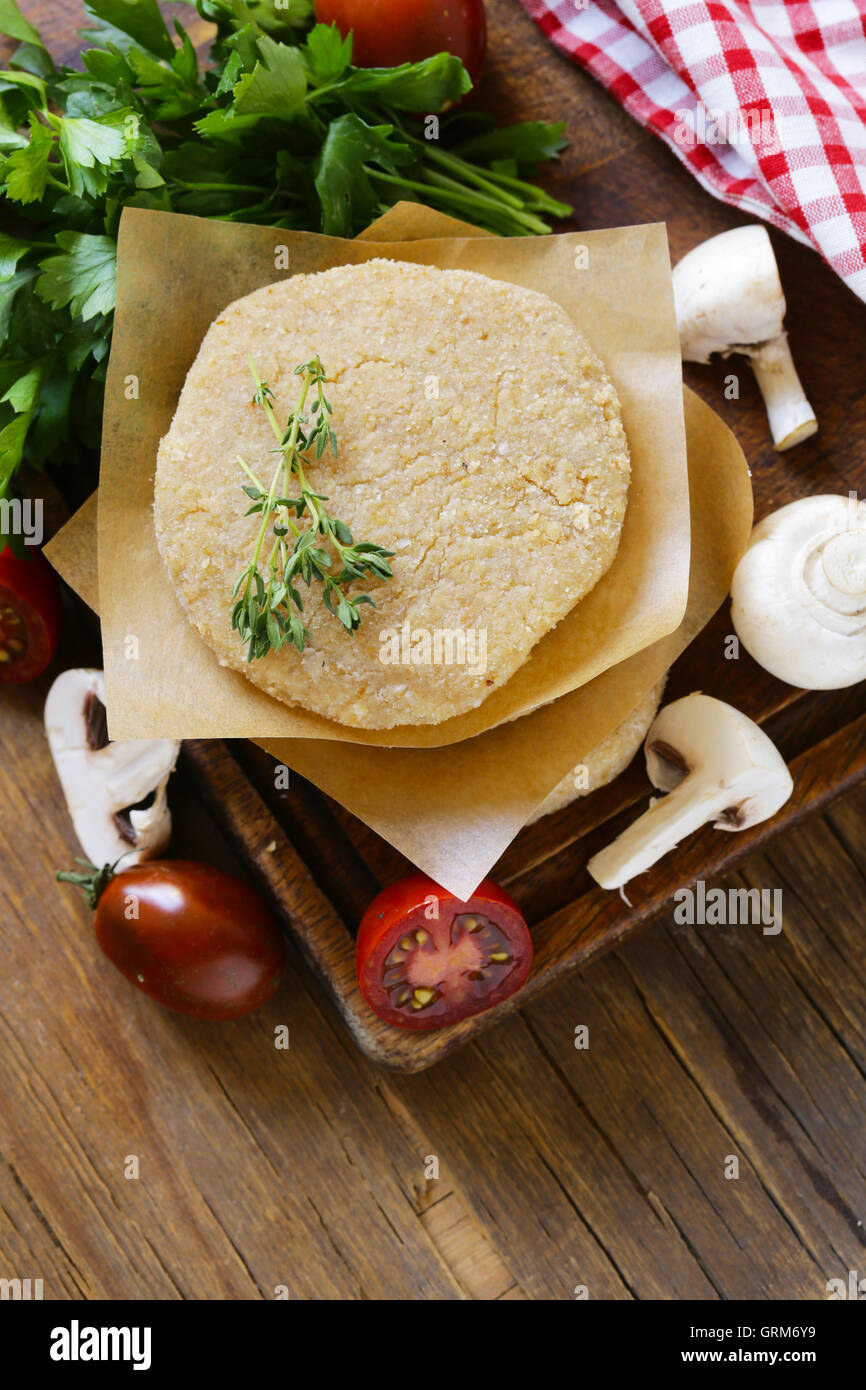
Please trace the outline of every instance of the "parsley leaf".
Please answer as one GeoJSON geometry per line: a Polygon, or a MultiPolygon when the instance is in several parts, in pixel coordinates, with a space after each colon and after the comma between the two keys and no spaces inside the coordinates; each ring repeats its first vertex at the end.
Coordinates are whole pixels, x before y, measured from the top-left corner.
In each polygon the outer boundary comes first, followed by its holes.
{"type": "Polygon", "coordinates": [[[0,432],[0,495],[4,492],[9,481],[21,464],[25,442],[34,412],[30,411],[15,416],[0,432]]]}
{"type": "Polygon", "coordinates": [[[126,143],[122,132],[106,124],[84,117],[73,118],[61,117],[59,147],[71,192],[79,197],[84,191],[97,194],[103,190],[98,177],[94,179],[88,172],[100,166],[110,168],[126,154],[126,143]]]}
{"type": "Polygon", "coordinates": [[[112,237],[61,231],[55,238],[63,253],[51,256],[40,262],[41,274],[36,285],[37,293],[54,309],[69,306],[73,315],[86,321],[98,314],[107,314],[113,310],[115,301],[116,243],[112,237]]]}
{"type": "Polygon", "coordinates": [[[11,318],[15,304],[15,300],[19,290],[33,279],[35,274],[35,269],[31,267],[16,272],[5,278],[0,284],[0,344],[4,343],[8,335],[11,318]]]}
{"type": "Polygon", "coordinates": [[[0,0],[0,32],[23,43],[41,46],[41,39],[39,33],[26,19],[12,0],[0,0]]]}
{"type": "Polygon", "coordinates": [[[301,52],[311,79],[315,85],[323,85],[335,82],[342,77],[351,62],[353,47],[353,39],[351,31],[344,41],[335,23],[330,26],[319,24],[311,31],[301,52]]]}
{"type": "Polygon", "coordinates": [[[7,199],[24,204],[41,201],[47,186],[49,157],[54,144],[54,132],[40,122],[34,113],[30,115],[30,141],[24,148],[14,151],[3,166],[3,178],[7,199]]]}
{"type": "Polygon", "coordinates": [[[391,124],[372,127],[366,124],[353,112],[332,122],[316,165],[315,184],[322,206],[323,230],[328,235],[349,236],[354,218],[360,216],[369,221],[374,215],[380,200],[371,183],[365,164],[371,162],[392,172],[413,158],[406,145],[393,140],[394,128],[391,124]]]}
{"type": "Polygon", "coordinates": [[[378,68],[356,69],[340,84],[339,91],[342,97],[349,100],[373,95],[378,103],[399,111],[426,113],[438,111],[447,104],[459,101],[471,90],[471,81],[460,60],[449,53],[440,53],[421,61],[384,69],[378,68]]]}
{"type": "Polygon", "coordinates": [[[148,52],[169,61],[174,57],[175,47],[156,0],[86,0],[85,7],[87,14],[98,21],[96,29],[87,33],[94,42],[108,43],[120,40],[119,46],[122,50],[128,47],[130,42],[140,46],[148,52]]]}
{"type": "Polygon", "coordinates": [[[273,116],[282,119],[290,119],[296,114],[304,99],[307,86],[307,76],[299,50],[276,42],[264,34],[257,43],[261,58],[251,73],[242,75],[234,90],[234,110],[242,115],[252,114],[273,116]]]}
{"type": "MultiPolygon", "coordinates": [[[[25,455],[29,461],[94,474],[115,299],[116,235],[124,207],[137,206],[352,237],[384,209],[407,196],[504,235],[538,234],[570,210],[526,179],[535,164],[559,154],[563,128],[536,122],[496,130],[490,118],[460,108],[428,128],[409,113],[432,116],[459,102],[471,84],[458,59],[445,53],[394,68],[363,69],[352,66],[352,41],[333,26],[315,25],[312,0],[187,0],[217,30],[207,63],[200,63],[192,28],[166,23],[157,0],[84,0],[88,23],[80,66],[57,65],[14,0],[0,0],[0,31],[19,44],[8,71],[0,72],[0,195],[15,218],[0,235],[0,494],[25,455]]],[[[316,564],[304,549],[298,559],[301,577],[316,564]]]]}
{"type": "Polygon", "coordinates": [[[28,242],[17,239],[5,233],[0,232],[0,282],[8,280],[14,273],[19,260],[28,253],[30,246],[28,242]]]}
{"type": "Polygon", "coordinates": [[[490,127],[485,132],[467,140],[455,147],[457,152],[463,157],[484,162],[498,160],[510,160],[521,166],[532,166],[557,157],[567,145],[563,138],[564,123],[548,124],[540,121],[530,122],[494,129],[489,117],[484,123],[490,127]]]}

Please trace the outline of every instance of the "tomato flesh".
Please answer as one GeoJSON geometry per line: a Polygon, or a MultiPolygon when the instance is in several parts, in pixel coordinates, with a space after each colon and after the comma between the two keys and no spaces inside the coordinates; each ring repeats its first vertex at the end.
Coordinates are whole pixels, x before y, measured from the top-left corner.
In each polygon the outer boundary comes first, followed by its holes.
{"type": "Polygon", "coordinates": [[[169,1009],[201,1019],[223,1021],[247,1015],[270,999],[280,984],[285,964],[285,943],[277,920],[250,886],[206,865],[184,861],[146,861],[112,877],[99,899],[94,928],[100,945],[113,964],[137,987],[169,1009]]]}
{"type": "Polygon", "coordinates": [[[533,957],[530,933],[516,904],[492,880],[485,880],[470,899],[463,902],[421,873],[391,886],[378,895],[363,917],[357,941],[357,966],[360,988],[369,1006],[387,1022],[403,1028],[425,1030],[443,1027],[487,1010],[517,991],[527,979],[533,957]]]}
{"type": "Polygon", "coordinates": [[[0,684],[22,684],[34,679],[44,671],[54,654],[60,630],[61,606],[59,586],[53,571],[39,550],[23,558],[18,557],[7,546],[0,555],[0,684]]]}
{"type": "Polygon", "coordinates": [[[486,51],[486,20],[483,0],[316,0],[315,12],[318,22],[336,23],[343,37],[353,31],[353,64],[362,67],[388,67],[421,60],[442,51],[452,53],[462,60],[474,85],[482,72],[486,51]]]}

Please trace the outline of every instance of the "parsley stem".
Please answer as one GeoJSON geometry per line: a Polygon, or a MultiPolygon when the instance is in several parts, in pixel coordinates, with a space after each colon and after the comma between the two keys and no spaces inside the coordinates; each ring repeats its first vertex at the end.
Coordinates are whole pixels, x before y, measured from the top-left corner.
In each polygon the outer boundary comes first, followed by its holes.
{"type": "Polygon", "coordinates": [[[190,181],[174,178],[171,185],[181,188],[194,191],[238,192],[259,194],[263,191],[261,186],[242,184],[190,181]]]}
{"type": "MultiPolygon", "coordinates": [[[[459,177],[514,209],[524,211],[524,200],[492,183],[487,177],[480,174],[459,157],[436,148],[432,142],[423,146],[425,152],[432,161],[459,175],[459,177]]],[[[422,142],[409,137],[414,146],[421,146],[422,142]]]]}
{"type": "Polygon", "coordinates": [[[530,211],[543,211],[560,218],[566,218],[572,216],[573,208],[557,200],[541,188],[498,170],[488,169],[485,176],[488,181],[522,193],[524,207],[530,211]]]}
{"type": "Polygon", "coordinates": [[[465,212],[478,221],[479,212],[485,212],[490,222],[497,221],[501,230],[526,235],[546,233],[550,230],[546,223],[530,214],[521,214],[507,206],[481,194],[462,190],[454,185],[454,181],[438,175],[434,179],[433,170],[428,173],[429,182],[422,182],[398,176],[393,176],[373,167],[365,166],[370,178],[420,193],[431,202],[441,202],[465,212]]]}
{"type": "MultiPolygon", "coordinates": [[[[479,191],[469,195],[475,205],[508,214],[520,225],[524,226],[528,232],[545,233],[549,230],[546,223],[528,211],[515,210],[504,204],[499,196],[491,197],[479,191]]],[[[427,172],[428,188],[430,183],[443,188],[451,189],[465,197],[466,189],[454,179],[430,168],[427,172]]]]}

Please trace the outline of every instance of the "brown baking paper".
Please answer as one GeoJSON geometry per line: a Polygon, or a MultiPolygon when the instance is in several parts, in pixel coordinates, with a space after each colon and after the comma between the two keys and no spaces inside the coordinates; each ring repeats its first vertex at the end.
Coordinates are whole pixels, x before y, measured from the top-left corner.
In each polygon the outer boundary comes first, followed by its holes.
{"type": "Polygon", "coordinates": [[[99,570],[109,730],[112,737],[302,737],[378,746],[435,747],[465,739],[558,698],[676,629],[684,610],[688,583],[689,525],[679,343],[674,313],[665,227],[661,224],[520,240],[462,235],[413,240],[423,225],[423,210],[408,204],[391,212],[385,240],[344,240],[132,209],[124,211],[119,236],[118,305],[107,384],[99,499],[99,570]],[[440,723],[378,731],[348,728],[299,707],[283,706],[239,674],[220,665],[183,613],[157,549],[152,518],[154,465],[159,441],[168,428],[186,375],[208,326],[228,302],[284,275],[381,257],[475,270],[543,292],[560,302],[600,353],[618,389],[631,451],[633,473],[621,545],[611,570],[587,597],[537,644],[528,662],[477,709],[440,723]]]}
{"type": "Polygon", "coordinates": [[[753,519],[750,478],[742,451],[719,417],[690,390],[684,389],[685,413],[689,445],[689,478],[693,532],[692,564],[687,611],[677,630],[578,689],[529,714],[450,748],[386,749],[297,740],[259,740],[270,753],[352,811],[433,878],[461,898],[467,898],[553,787],[630,714],[725,600],[738,559],[747,546],[753,519]]]}
{"type": "Polygon", "coordinates": [[[95,491],[64,526],[44,547],[44,553],[56,570],[94,612],[99,613],[97,550],[97,518],[98,496],[95,491]]]}
{"type": "MultiPolygon", "coordinates": [[[[688,606],[679,629],[551,705],[455,747],[440,749],[382,749],[299,739],[262,741],[274,756],[331,795],[452,892],[467,898],[553,786],[632,711],[724,601],[737,561],[745,549],[752,526],[752,500],[748,469],[735,438],[715,414],[688,389],[684,392],[693,539],[688,606]]],[[[46,549],[50,559],[71,586],[90,602],[96,591],[96,535],[92,499],[46,549]]],[[[454,221],[418,207],[410,208],[411,227],[400,235],[433,235],[440,224],[454,231],[454,221]]],[[[388,215],[371,230],[384,241],[390,219],[388,215]]]]}

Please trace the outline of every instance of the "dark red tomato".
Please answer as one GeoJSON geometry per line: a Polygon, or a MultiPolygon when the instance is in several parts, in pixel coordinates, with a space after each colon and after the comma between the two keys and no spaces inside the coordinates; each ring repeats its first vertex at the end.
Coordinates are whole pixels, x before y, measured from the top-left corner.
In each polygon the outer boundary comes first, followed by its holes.
{"type": "Polygon", "coordinates": [[[39,550],[34,550],[24,558],[19,558],[7,546],[0,554],[0,683],[23,684],[36,678],[48,665],[56,647],[60,628],[61,606],[59,585],[52,568],[39,550]]]}
{"type": "Polygon", "coordinates": [[[329,24],[335,21],[344,38],[350,30],[354,32],[353,63],[361,67],[388,67],[411,61],[418,61],[442,51],[450,52],[462,60],[474,85],[480,76],[486,53],[486,20],[483,0],[315,0],[315,13],[317,21],[329,24]]]}
{"type": "Polygon", "coordinates": [[[374,899],[361,921],[357,942],[356,960],[360,989],[369,1006],[384,1020],[399,1027],[422,1030],[440,1028],[489,1009],[519,989],[527,978],[533,958],[530,932],[515,902],[491,880],[484,880],[468,902],[461,901],[420,872],[389,886],[374,899]]]}
{"type": "Polygon", "coordinates": [[[276,919],[250,886],[206,865],[184,861],[146,861],[112,877],[98,900],[95,921],[96,936],[106,955],[130,981],[165,1007],[200,1019],[225,1021],[250,1013],[268,1001],[278,988],[285,966],[285,943],[276,919]]]}

